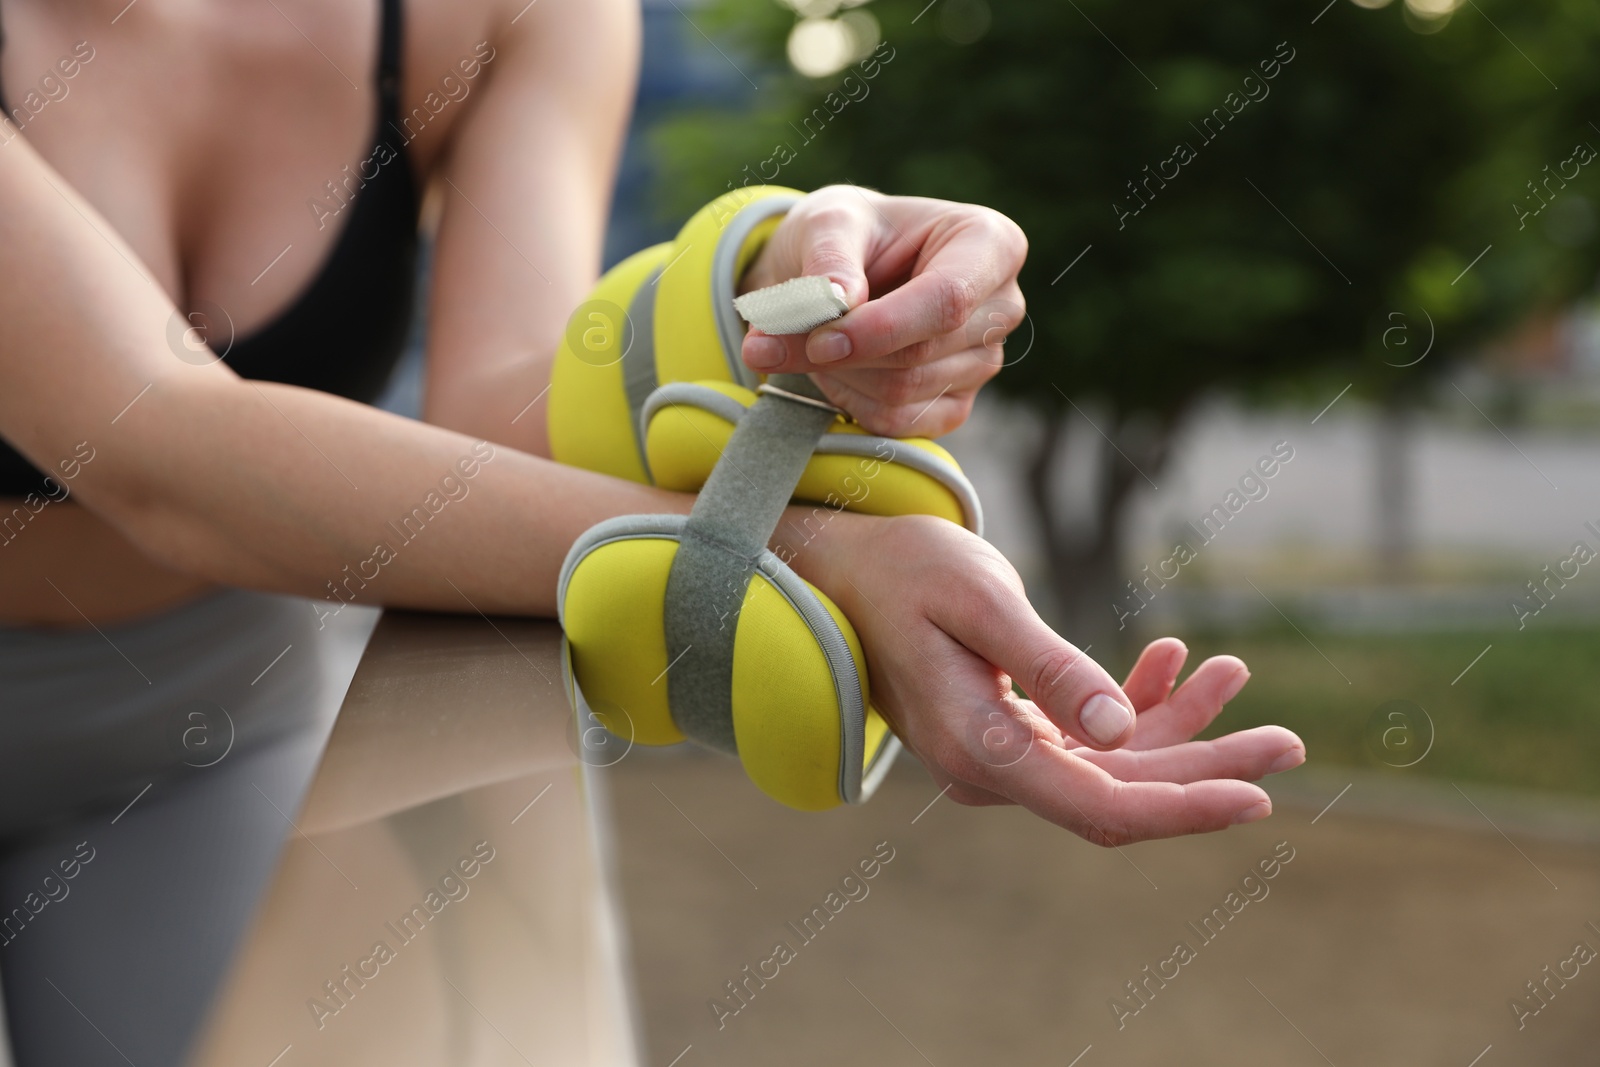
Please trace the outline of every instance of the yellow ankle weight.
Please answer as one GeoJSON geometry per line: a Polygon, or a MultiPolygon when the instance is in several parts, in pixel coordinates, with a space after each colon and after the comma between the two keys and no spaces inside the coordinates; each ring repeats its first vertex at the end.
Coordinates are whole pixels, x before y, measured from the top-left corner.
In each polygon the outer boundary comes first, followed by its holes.
{"type": "Polygon", "coordinates": [[[798,540],[843,508],[879,515],[931,513],[981,532],[981,513],[975,493],[948,452],[930,441],[872,436],[830,407],[807,377],[778,375],[763,383],[739,358],[744,326],[733,306],[736,281],[799,192],[765,187],[731,193],[696,213],[674,242],[645,250],[610,270],[572,320],[553,372],[549,421],[554,458],[578,466],[699,495],[691,516],[624,516],[601,523],[575,542],[562,568],[557,604],[565,634],[563,666],[571,698],[623,739],[657,746],[689,739],[737,755],[757,787],[791,807],[813,811],[867,799],[885,774],[900,745],[871,703],[864,658],[854,630],[839,608],[765,547],[790,500],[817,504],[798,540]]]}

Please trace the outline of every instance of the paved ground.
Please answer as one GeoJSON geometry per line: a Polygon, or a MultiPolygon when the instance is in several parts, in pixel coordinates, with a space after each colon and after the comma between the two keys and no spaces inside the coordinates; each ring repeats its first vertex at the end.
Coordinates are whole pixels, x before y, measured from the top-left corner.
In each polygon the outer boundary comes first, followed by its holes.
{"type": "Polygon", "coordinates": [[[684,748],[667,752],[636,751],[605,775],[617,828],[617,854],[631,925],[648,1062],[656,1067],[726,1064],[1053,1065],[1241,1064],[1438,1067],[1600,1064],[1600,964],[1567,963],[1578,941],[1600,951],[1600,841],[1593,807],[1546,812],[1540,799],[1458,794],[1449,787],[1386,788],[1382,779],[1360,778],[1324,816],[1317,815],[1351,778],[1337,771],[1295,771],[1274,788],[1279,810],[1267,822],[1216,835],[1103,852],[1014,809],[967,809],[941,799],[919,766],[903,759],[877,798],[863,808],[817,815],[792,813],[760,797],[731,761],[684,748]],[[881,842],[894,858],[807,944],[791,928],[881,842]],[[1208,944],[1192,929],[1274,851],[1294,857],[1269,882],[1245,885],[1254,895],[1208,944]],[[1547,965],[1577,972],[1520,1031],[1509,1003],[1547,965]],[[778,973],[720,1028],[709,1005],[746,966],[778,973]],[[1124,986],[1148,966],[1174,976],[1119,1028],[1112,997],[1137,1007],[1124,986]],[[780,939],[795,951],[788,963],[766,964],[780,939]],[[1194,952],[1186,963],[1166,963],[1181,940],[1194,952]]]}

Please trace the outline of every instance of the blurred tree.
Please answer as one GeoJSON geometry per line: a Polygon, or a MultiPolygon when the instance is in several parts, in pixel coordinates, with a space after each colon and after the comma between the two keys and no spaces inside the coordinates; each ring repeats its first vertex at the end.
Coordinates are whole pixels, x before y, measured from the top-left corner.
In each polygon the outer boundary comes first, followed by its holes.
{"type": "MultiPolygon", "coordinates": [[[[1259,398],[1293,396],[1318,409],[1348,383],[1396,415],[1396,428],[1450,352],[1469,350],[1535,312],[1571,302],[1600,272],[1594,205],[1600,125],[1600,6],[1584,0],[1317,0],[1275,5],[1256,0],[1070,0],[1066,3],[887,0],[841,7],[836,0],[715,0],[693,16],[759,84],[746,111],[682,116],[660,129],[671,211],[683,212],[729,186],[766,179],[806,187],[844,180],[895,192],[987,203],[1020,222],[1032,246],[1023,281],[1032,322],[1013,337],[996,389],[1039,412],[1045,426],[1024,466],[1069,634],[1081,643],[1117,629],[1114,602],[1127,592],[1119,545],[1129,498],[1160,472],[1185,413],[1210,389],[1259,398]],[[1094,530],[1075,536],[1051,490],[1067,424],[1082,411],[1102,433],[1094,530]],[[882,39],[875,77],[846,64],[882,39]]],[[[1406,487],[1398,469],[1380,494],[1403,500],[1406,487]]]]}

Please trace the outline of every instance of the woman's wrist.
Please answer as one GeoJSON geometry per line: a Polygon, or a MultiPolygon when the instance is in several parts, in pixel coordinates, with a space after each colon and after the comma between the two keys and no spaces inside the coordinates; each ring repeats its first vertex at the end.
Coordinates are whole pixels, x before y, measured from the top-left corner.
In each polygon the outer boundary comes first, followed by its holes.
{"type": "Polygon", "coordinates": [[[842,607],[852,591],[853,583],[849,578],[856,547],[877,528],[893,519],[834,510],[826,505],[794,505],[787,508],[769,543],[770,549],[799,575],[842,607]]]}

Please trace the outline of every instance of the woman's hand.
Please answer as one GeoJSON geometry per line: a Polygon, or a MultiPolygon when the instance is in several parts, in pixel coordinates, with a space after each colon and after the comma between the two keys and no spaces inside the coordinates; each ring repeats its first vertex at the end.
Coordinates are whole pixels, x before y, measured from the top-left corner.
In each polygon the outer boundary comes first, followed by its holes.
{"type": "Polygon", "coordinates": [[[800,550],[792,564],[843,608],[862,639],[871,678],[873,703],[890,719],[898,735],[958,803],[978,805],[1017,803],[1097,844],[1108,845],[1221,829],[1267,816],[1272,809],[1267,793],[1247,781],[1303,763],[1304,745],[1290,731],[1271,725],[1199,743],[1189,739],[1207,726],[1249,678],[1243,662],[1226,656],[1206,660],[1175,693],[1171,691],[1188,651],[1170,637],[1149,645],[1121,689],[1099,665],[1049,629],[1032,609],[1014,569],[992,546],[953,524],[922,516],[883,519],[844,515],[830,522],[819,547],[800,550]],[[1013,692],[1013,679],[1028,697],[1013,692]]]}
{"type": "Polygon", "coordinates": [[[742,348],[746,365],[759,372],[811,373],[826,396],[873,432],[889,436],[938,436],[960,425],[969,414],[976,393],[1005,363],[1003,339],[1024,320],[1024,300],[1016,279],[1027,252],[1026,237],[1013,221],[988,208],[923,198],[888,196],[852,185],[826,187],[805,197],[786,217],[740,283],[741,293],[804,275],[829,277],[844,288],[851,312],[807,335],[776,337],[751,330],[742,348]]]}

